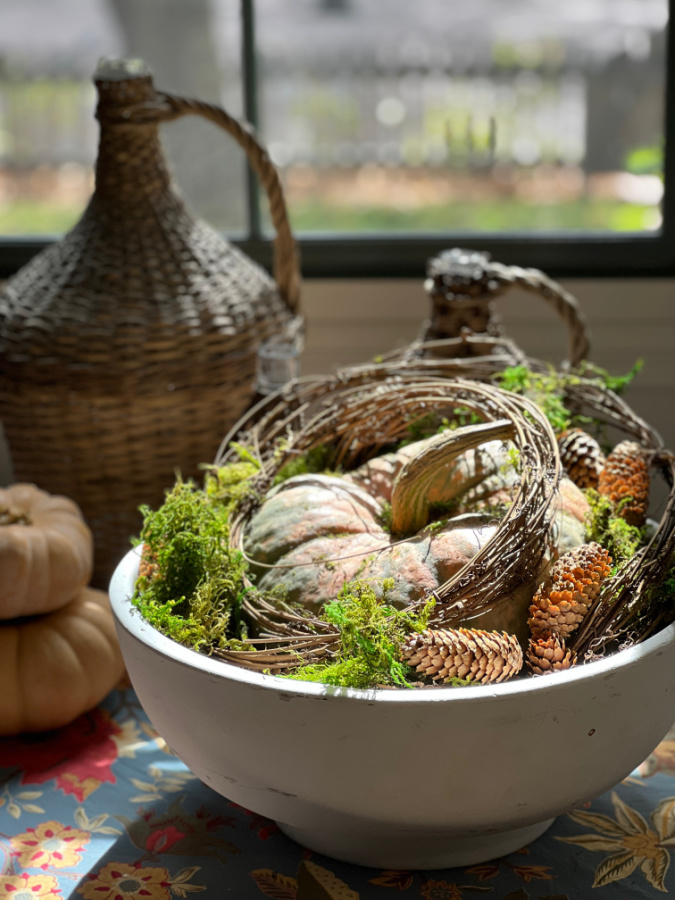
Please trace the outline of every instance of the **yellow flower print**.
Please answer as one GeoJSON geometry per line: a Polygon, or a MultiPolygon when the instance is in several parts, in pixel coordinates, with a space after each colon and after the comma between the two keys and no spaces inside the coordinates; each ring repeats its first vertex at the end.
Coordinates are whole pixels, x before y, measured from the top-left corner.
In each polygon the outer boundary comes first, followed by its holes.
{"type": "Polygon", "coordinates": [[[169,872],[164,868],[135,866],[124,863],[109,863],[89,881],[79,886],[77,890],[87,900],[169,900],[170,896],[169,872]]]}
{"type": "Polygon", "coordinates": [[[670,864],[670,854],[666,848],[675,846],[675,797],[663,799],[650,815],[651,828],[641,814],[627,805],[613,791],[612,798],[617,820],[598,813],[579,811],[572,812],[568,816],[574,821],[594,828],[598,834],[588,834],[556,840],[579,845],[591,851],[606,851],[611,853],[597,868],[593,887],[599,887],[628,877],[639,867],[648,881],[656,890],[667,893],[664,879],[670,864]]]}
{"type": "Polygon", "coordinates": [[[143,867],[138,863],[134,865],[123,863],[109,863],[96,875],[92,875],[87,883],[80,885],[76,890],[87,900],[169,900],[172,892],[179,897],[185,897],[188,892],[200,892],[206,890],[205,886],[192,884],[189,879],[201,868],[197,866],[184,868],[172,878],[166,868],[154,867],[143,867]]]}
{"type": "Polygon", "coordinates": [[[49,821],[39,825],[35,828],[28,828],[26,832],[11,838],[12,852],[17,858],[20,865],[25,868],[63,868],[77,865],[81,859],[80,854],[90,839],[90,833],[53,821],[49,821]]]}
{"type": "Polygon", "coordinates": [[[462,900],[462,894],[460,889],[456,884],[452,884],[445,881],[428,880],[422,888],[421,892],[424,900],[462,900]]]}
{"type": "Polygon", "coordinates": [[[41,900],[41,898],[61,898],[57,878],[48,875],[32,876],[25,873],[18,875],[0,875],[0,900],[41,900]]]}

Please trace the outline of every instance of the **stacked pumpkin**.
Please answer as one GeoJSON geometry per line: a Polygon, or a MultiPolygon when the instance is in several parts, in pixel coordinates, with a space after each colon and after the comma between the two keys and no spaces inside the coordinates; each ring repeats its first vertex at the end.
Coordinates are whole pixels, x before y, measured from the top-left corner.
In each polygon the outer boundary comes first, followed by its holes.
{"type": "Polygon", "coordinates": [[[77,505],[67,497],[51,495],[30,484],[15,484],[0,490],[0,684],[0,736],[47,730],[65,725],[96,705],[118,682],[125,672],[106,592],[87,587],[93,568],[93,537],[77,505]]]}

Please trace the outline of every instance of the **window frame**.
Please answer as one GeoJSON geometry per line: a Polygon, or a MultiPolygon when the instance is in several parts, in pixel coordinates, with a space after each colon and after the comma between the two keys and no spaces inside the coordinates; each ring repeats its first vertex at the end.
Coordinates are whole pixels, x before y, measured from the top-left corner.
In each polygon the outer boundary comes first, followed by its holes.
{"type": "MultiPolygon", "coordinates": [[[[664,192],[661,204],[663,224],[657,233],[599,233],[575,234],[538,232],[501,234],[481,232],[379,233],[295,233],[300,252],[302,272],[305,278],[418,278],[424,273],[427,260],[447,247],[463,247],[484,251],[505,264],[537,268],[555,277],[666,277],[675,275],[675,27],[675,0],[668,0],[669,16],[666,34],[666,58],[664,116],[664,192]]],[[[244,116],[255,128],[259,124],[254,0],[240,0],[242,31],[242,71],[244,116]]],[[[226,237],[263,266],[271,266],[272,236],[263,232],[260,187],[249,165],[247,175],[247,235],[226,237]]],[[[7,278],[57,238],[18,237],[0,238],[0,278],[7,278]]]]}

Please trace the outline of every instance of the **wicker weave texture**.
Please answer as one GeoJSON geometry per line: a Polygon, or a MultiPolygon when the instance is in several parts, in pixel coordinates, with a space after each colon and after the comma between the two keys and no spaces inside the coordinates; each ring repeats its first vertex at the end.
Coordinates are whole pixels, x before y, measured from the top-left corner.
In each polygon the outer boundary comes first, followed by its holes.
{"type": "Polygon", "coordinates": [[[34,482],[52,493],[64,493],[78,501],[94,533],[96,549],[95,583],[105,585],[115,565],[141,527],[139,504],[159,505],[179,470],[185,478],[198,475],[198,465],[212,457],[224,432],[245,410],[252,397],[258,343],[286,328],[297,317],[299,288],[298,261],[276,172],[249,129],[216,108],[156,93],[148,73],[117,80],[97,80],[101,134],[94,195],[78,224],[65,238],[41,253],[10,280],[0,296],[0,415],[5,427],[18,480],[34,482]],[[190,213],[174,188],[160,145],[159,123],[186,113],[205,115],[224,127],[254,158],[254,168],[263,174],[278,235],[275,266],[276,280],[190,213]]]}

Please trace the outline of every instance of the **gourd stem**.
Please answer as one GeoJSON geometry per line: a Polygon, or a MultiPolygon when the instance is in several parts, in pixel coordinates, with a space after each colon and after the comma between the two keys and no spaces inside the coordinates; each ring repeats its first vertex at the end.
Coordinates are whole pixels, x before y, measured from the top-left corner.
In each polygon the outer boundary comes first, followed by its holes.
{"type": "Polygon", "coordinates": [[[0,507],[0,526],[21,525],[31,525],[31,520],[25,513],[5,507],[0,507]]]}
{"type": "MultiPolygon", "coordinates": [[[[439,469],[448,467],[459,454],[492,440],[507,440],[514,437],[515,431],[513,423],[505,418],[493,422],[470,425],[440,434],[428,441],[422,450],[405,464],[399,473],[394,484],[391,501],[392,515],[392,533],[397,534],[408,534],[419,531],[427,524],[429,518],[431,486],[438,477],[439,469]]],[[[451,500],[463,488],[458,484],[454,493],[450,487],[443,499],[444,503],[451,500]]]]}

